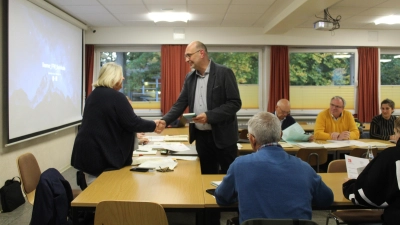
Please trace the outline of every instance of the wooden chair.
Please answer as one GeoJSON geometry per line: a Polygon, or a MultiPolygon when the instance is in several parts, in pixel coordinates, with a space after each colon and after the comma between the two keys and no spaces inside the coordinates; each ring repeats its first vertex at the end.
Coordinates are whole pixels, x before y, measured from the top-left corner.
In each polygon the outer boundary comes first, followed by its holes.
{"type": "MultiPolygon", "coordinates": [[[[35,191],[39,181],[41,175],[41,171],[37,161],[35,157],[32,153],[26,153],[18,157],[17,161],[17,165],[20,177],[21,178],[22,188],[24,192],[29,203],[34,204],[35,195],[35,191]]],[[[74,198],[81,193],[81,190],[73,189],[73,196],[74,198]]]]}
{"type": "Polygon", "coordinates": [[[343,173],[347,172],[346,163],[345,159],[337,159],[339,160],[334,160],[329,163],[328,165],[327,172],[334,173],[343,173]]]}
{"type": "Polygon", "coordinates": [[[143,225],[168,225],[168,222],[166,214],[163,208],[160,204],[151,202],[141,202],[119,201],[101,201],[96,207],[94,225],[101,225],[105,224],[110,225],[134,225],[138,224],[143,225]]]}
{"type": "Polygon", "coordinates": [[[316,167],[316,171],[318,174],[319,170],[319,166],[327,162],[328,158],[328,153],[326,149],[325,148],[321,149],[306,148],[302,148],[297,152],[296,156],[306,162],[310,164],[311,166],[316,167]]]}
{"type": "MultiPolygon", "coordinates": [[[[356,209],[354,210],[343,210],[333,211],[329,212],[327,216],[326,225],[330,224],[329,223],[329,219],[332,218],[334,219],[337,225],[342,224],[361,224],[378,223],[382,223],[381,216],[383,212],[382,210],[356,209]]],[[[327,173],[332,173],[347,172],[345,160],[341,159],[339,160],[334,160],[330,162],[328,166],[327,173]]]]}
{"type": "MultiPolygon", "coordinates": [[[[360,157],[361,158],[365,158],[367,150],[366,148],[355,148],[350,151],[350,156],[360,157]]],[[[372,150],[374,157],[376,157],[378,152],[378,149],[375,147],[373,147],[372,150]]]]}
{"type": "Polygon", "coordinates": [[[270,219],[262,218],[259,218],[255,219],[250,219],[245,221],[240,225],[319,225],[315,222],[310,220],[298,219],[270,219]]]}

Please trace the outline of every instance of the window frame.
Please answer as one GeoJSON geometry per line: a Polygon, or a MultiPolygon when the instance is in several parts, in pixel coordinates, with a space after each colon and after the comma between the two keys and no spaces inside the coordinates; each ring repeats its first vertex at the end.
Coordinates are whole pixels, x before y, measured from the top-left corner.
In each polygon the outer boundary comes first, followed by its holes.
{"type": "MultiPolygon", "coordinates": [[[[381,55],[384,54],[393,54],[400,55],[400,48],[379,48],[378,51],[379,56],[379,60],[381,59],[381,55]]],[[[382,87],[381,80],[381,62],[379,62],[379,70],[378,89],[379,97],[378,95],[379,102],[379,106],[380,108],[380,104],[383,100],[383,98],[381,96],[381,85],[382,87]]],[[[396,101],[395,104],[395,108],[393,114],[393,115],[398,116],[400,115],[400,102],[396,104],[396,101]]],[[[379,113],[381,113],[381,111],[379,108],[379,113]]]]}

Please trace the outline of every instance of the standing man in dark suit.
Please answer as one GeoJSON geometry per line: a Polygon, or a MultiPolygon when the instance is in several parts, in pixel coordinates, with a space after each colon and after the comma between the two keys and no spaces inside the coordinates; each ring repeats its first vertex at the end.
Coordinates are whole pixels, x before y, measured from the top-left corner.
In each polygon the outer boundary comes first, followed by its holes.
{"type": "Polygon", "coordinates": [[[235,76],[232,70],[222,65],[217,64],[210,60],[208,54],[206,46],[202,43],[198,41],[193,41],[187,47],[185,53],[185,60],[190,65],[193,70],[187,74],[179,97],[170,110],[162,119],[167,125],[173,122],[183,113],[187,106],[189,106],[189,112],[193,112],[197,115],[189,125],[190,143],[196,140],[196,147],[200,161],[202,174],[218,174],[221,167],[221,173],[226,173],[230,165],[237,156],[238,126],[236,113],[241,107],[241,100],[235,76]]]}

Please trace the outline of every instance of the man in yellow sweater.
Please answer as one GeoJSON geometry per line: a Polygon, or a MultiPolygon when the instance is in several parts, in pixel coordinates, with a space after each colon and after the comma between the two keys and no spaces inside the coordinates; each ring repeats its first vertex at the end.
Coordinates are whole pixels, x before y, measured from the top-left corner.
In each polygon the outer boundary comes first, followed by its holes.
{"type": "Polygon", "coordinates": [[[314,130],[314,138],[317,140],[354,140],[359,139],[360,135],[353,116],[350,112],[344,109],[346,102],[342,97],[338,96],[334,96],[330,102],[330,108],[322,111],[318,114],[314,130]]]}

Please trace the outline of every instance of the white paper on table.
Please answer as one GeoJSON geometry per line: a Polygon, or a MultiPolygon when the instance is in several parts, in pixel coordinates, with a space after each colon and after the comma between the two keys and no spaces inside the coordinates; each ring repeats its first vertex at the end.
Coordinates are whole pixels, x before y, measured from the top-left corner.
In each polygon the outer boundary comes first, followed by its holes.
{"type": "Polygon", "coordinates": [[[143,155],[155,155],[157,154],[157,150],[146,151],[136,150],[134,152],[133,150],[133,154],[134,156],[143,155]]]}
{"type": "Polygon", "coordinates": [[[145,152],[148,152],[153,150],[151,145],[140,145],[139,144],[138,149],[134,150],[136,151],[137,150],[145,152]]]}
{"type": "Polygon", "coordinates": [[[242,145],[238,143],[237,144],[238,149],[241,149],[242,147],[242,145]]]}
{"type": "Polygon", "coordinates": [[[211,181],[211,185],[215,186],[216,187],[217,187],[223,182],[221,181],[211,181]]]}
{"type": "Polygon", "coordinates": [[[389,145],[393,145],[389,143],[373,142],[365,142],[367,145],[368,146],[380,148],[388,147],[389,145]]]}
{"type": "Polygon", "coordinates": [[[197,156],[167,156],[167,158],[170,158],[178,160],[182,160],[193,161],[197,160],[197,156]]]}
{"type": "Polygon", "coordinates": [[[325,147],[321,144],[320,144],[313,142],[299,142],[295,144],[301,148],[323,148],[325,147]]]}
{"type": "Polygon", "coordinates": [[[159,159],[149,160],[140,164],[138,167],[150,168],[154,168],[156,169],[169,167],[169,169],[173,170],[176,166],[178,164],[174,159],[165,157],[161,159],[159,159]]]}
{"type": "Polygon", "coordinates": [[[322,144],[327,148],[337,148],[353,146],[353,143],[351,141],[347,140],[328,140],[326,141],[331,143],[326,144],[322,144]]]}
{"type": "Polygon", "coordinates": [[[312,135],[310,134],[305,134],[305,132],[303,128],[297,123],[295,123],[293,124],[282,131],[283,135],[282,134],[282,139],[285,141],[308,141],[308,138],[312,135]]]}
{"type": "Polygon", "coordinates": [[[145,136],[147,137],[149,141],[154,142],[160,142],[164,141],[165,136],[145,136]]]}
{"type": "Polygon", "coordinates": [[[369,162],[369,160],[364,158],[355,157],[347,155],[345,155],[346,165],[347,172],[348,178],[352,179],[356,179],[358,176],[369,162]]]}
{"type": "Polygon", "coordinates": [[[282,146],[282,148],[291,148],[294,146],[290,144],[291,143],[283,142],[279,142],[278,144],[282,146]]]}
{"type": "Polygon", "coordinates": [[[163,146],[165,147],[165,149],[171,150],[177,152],[183,151],[187,151],[191,149],[186,145],[181,143],[173,143],[171,144],[163,146]]]}

